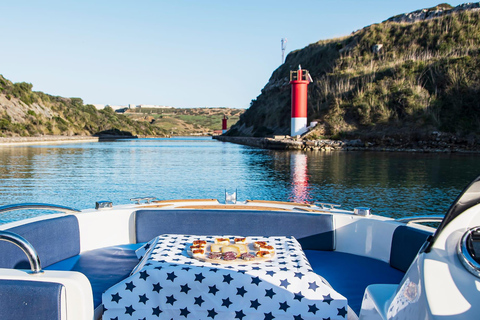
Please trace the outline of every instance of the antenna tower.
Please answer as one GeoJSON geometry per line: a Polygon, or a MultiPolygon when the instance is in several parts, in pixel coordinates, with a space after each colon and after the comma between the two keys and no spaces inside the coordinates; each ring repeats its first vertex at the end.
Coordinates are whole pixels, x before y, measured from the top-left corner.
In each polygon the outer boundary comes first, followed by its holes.
{"type": "Polygon", "coordinates": [[[287,38],[282,38],[281,41],[282,58],[281,62],[282,64],[284,63],[284,59],[285,51],[287,43],[287,38]]]}

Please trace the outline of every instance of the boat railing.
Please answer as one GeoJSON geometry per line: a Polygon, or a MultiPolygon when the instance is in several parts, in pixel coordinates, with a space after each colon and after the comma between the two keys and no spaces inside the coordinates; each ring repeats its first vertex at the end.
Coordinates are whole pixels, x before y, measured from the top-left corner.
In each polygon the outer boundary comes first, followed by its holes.
{"type": "Polygon", "coordinates": [[[438,222],[438,223],[442,221],[444,217],[442,216],[432,215],[430,216],[416,216],[400,218],[395,220],[395,221],[408,224],[411,223],[433,223],[438,222]]]}
{"type": "Polygon", "coordinates": [[[17,210],[29,210],[33,209],[38,210],[45,210],[58,211],[66,213],[70,213],[81,212],[81,211],[76,209],[64,206],[50,204],[38,203],[23,203],[19,204],[14,204],[10,205],[0,206],[0,213],[12,211],[17,210]]]}
{"type": "Polygon", "coordinates": [[[40,259],[38,254],[32,245],[24,238],[17,234],[7,231],[0,231],[0,240],[8,242],[13,244],[20,248],[26,255],[30,264],[31,272],[33,274],[43,273],[41,266],[40,259]]]}

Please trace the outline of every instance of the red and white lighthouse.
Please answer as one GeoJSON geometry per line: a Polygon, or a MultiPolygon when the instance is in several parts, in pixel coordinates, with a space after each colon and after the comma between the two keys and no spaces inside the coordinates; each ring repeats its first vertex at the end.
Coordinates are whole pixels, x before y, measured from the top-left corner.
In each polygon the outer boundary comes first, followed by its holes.
{"type": "Polygon", "coordinates": [[[302,70],[299,64],[299,69],[295,71],[290,71],[291,97],[291,136],[301,135],[307,131],[307,93],[308,85],[312,80],[310,75],[307,70],[302,70]]]}
{"type": "Polygon", "coordinates": [[[224,117],[222,120],[222,134],[225,134],[227,131],[227,121],[228,119],[225,114],[224,117]]]}

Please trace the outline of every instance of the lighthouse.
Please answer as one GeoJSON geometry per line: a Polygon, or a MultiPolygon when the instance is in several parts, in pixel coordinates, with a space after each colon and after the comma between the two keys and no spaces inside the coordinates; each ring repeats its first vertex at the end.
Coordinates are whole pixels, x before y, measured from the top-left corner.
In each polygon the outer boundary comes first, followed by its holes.
{"type": "Polygon", "coordinates": [[[291,136],[301,135],[307,131],[307,93],[308,85],[312,80],[311,76],[307,70],[302,70],[299,64],[299,69],[295,71],[290,71],[291,97],[291,136]]]}
{"type": "Polygon", "coordinates": [[[225,134],[227,131],[227,121],[228,119],[225,114],[222,120],[222,134],[225,134]]]}

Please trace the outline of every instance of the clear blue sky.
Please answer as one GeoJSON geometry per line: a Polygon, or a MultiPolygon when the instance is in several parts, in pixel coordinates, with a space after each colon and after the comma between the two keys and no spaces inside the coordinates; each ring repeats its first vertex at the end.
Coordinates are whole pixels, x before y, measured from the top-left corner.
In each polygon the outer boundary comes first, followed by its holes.
{"type": "MultiPolygon", "coordinates": [[[[443,1],[383,0],[238,0],[168,0],[129,1],[117,0],[69,0],[49,1],[27,0],[15,1],[0,2],[1,21],[0,74],[15,82],[25,81],[33,84],[35,90],[66,97],[81,97],[85,103],[118,105],[135,104],[153,104],[188,107],[218,106],[247,108],[251,100],[257,97],[281,61],[281,38],[288,38],[287,52],[302,48],[315,41],[346,35],[367,25],[382,21],[394,15],[436,5],[443,1]]],[[[458,5],[463,1],[450,1],[450,5],[458,5]]]]}

